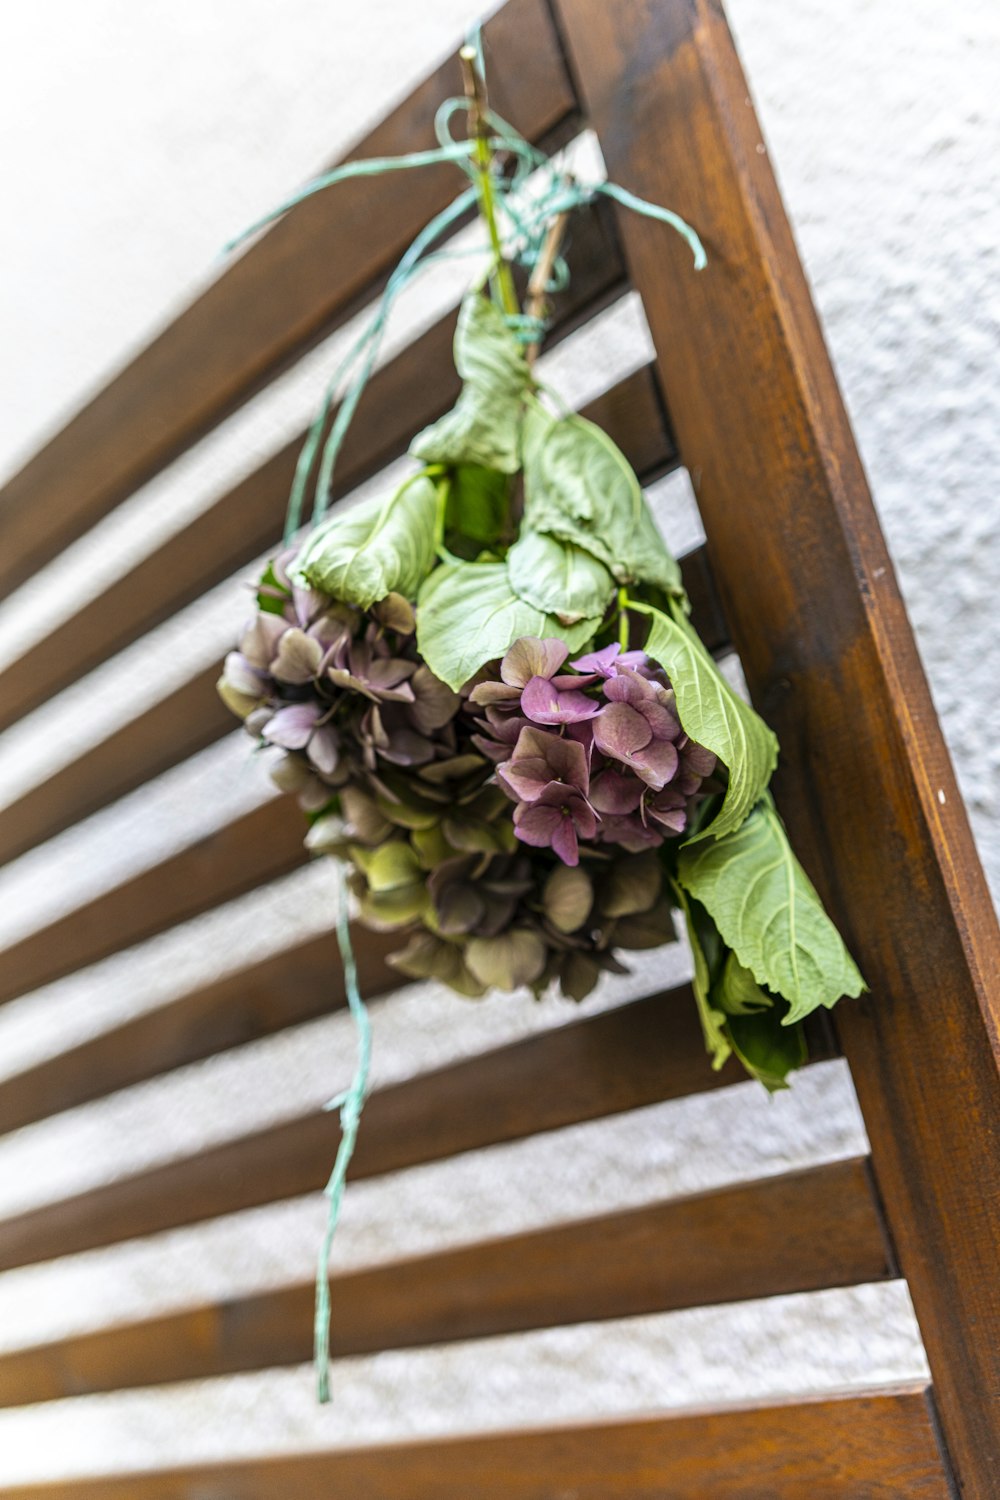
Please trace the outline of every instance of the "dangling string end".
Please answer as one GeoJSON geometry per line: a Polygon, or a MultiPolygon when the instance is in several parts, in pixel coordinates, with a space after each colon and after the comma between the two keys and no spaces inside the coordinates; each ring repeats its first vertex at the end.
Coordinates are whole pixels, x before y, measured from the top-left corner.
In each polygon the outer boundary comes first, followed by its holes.
{"type": "Polygon", "coordinates": [[[324,1404],[330,1401],[330,1336],[331,1314],[329,1275],[330,1256],[341,1209],[348,1170],[355,1146],[368,1084],[371,1054],[371,1028],[369,1016],[359,989],[349,923],[347,892],[339,864],[340,880],[338,898],[337,935],[349,1008],[356,1028],[357,1056],[354,1075],[349,1089],[326,1107],[340,1109],[341,1138],[333,1170],[325,1191],[329,1205],[327,1223],[317,1264],[314,1330],[314,1358],[319,1402],[324,1404]]]}

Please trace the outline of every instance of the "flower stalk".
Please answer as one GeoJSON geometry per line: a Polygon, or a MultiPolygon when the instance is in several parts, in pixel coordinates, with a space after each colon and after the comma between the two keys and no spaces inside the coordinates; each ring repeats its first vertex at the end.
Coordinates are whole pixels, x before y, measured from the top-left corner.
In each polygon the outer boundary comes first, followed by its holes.
{"type": "Polygon", "coordinates": [[[474,158],[477,169],[477,184],[481,216],[487,228],[494,262],[494,289],[497,301],[506,315],[516,317],[520,311],[510,267],[504,256],[496,216],[496,202],[492,180],[492,151],[489,138],[488,107],[485,84],[476,64],[476,52],[472,46],[462,47],[459,55],[463,73],[464,92],[469,104],[469,135],[475,142],[474,158]]]}

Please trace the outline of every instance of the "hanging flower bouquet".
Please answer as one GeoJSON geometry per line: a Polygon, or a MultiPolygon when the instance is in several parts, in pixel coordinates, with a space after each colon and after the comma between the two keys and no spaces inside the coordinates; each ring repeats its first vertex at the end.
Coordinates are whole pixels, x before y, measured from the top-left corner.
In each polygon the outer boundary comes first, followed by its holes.
{"type": "MultiPolygon", "coordinates": [[[[470,291],[461,309],[453,353],[463,388],[454,409],[411,441],[414,470],[393,494],[325,516],[274,559],[258,583],[255,612],[227,663],[219,691],[256,741],[281,753],[272,774],[309,815],[308,847],[343,860],[362,921],[397,938],[391,961],[407,977],[439,980],[466,997],[525,986],[582,1000],[605,972],[623,972],[627,953],[671,941],[679,913],[694,953],[694,996],[714,1067],[735,1053],[749,1073],[774,1090],[806,1056],[801,1022],[812,1010],[861,993],[863,980],[793,853],[767,788],[779,752],[774,734],[725,679],[691,625],[679,567],[659,535],[633,470],[603,430],[556,405],[532,374],[544,294],[560,271],[559,242],[568,212],[601,189],[682,229],[703,261],[700,243],[684,223],[605,184],[589,190],[567,180],[485,108],[480,77],[467,59],[467,98],[444,107],[471,111],[471,140],[459,145],[443,134],[441,153],[465,167],[484,215],[494,252],[489,283],[470,291]],[[493,158],[498,149],[550,173],[551,189],[526,229],[493,158]],[[498,226],[496,199],[502,197],[533,275],[526,314],[518,305],[498,226]]],[[[357,376],[342,404],[320,470],[318,513],[325,507],[337,447],[375,357],[379,320],[357,376]]],[[[304,485],[330,412],[327,401],[301,464],[289,530],[296,530],[304,485]]],[[[435,234],[458,216],[452,204],[390,280],[382,310],[435,234]]],[[[350,1153],[365,1084],[362,1067],[344,1127],[350,1153]]],[[[335,1216],[347,1163],[343,1152],[330,1187],[335,1216]]]]}

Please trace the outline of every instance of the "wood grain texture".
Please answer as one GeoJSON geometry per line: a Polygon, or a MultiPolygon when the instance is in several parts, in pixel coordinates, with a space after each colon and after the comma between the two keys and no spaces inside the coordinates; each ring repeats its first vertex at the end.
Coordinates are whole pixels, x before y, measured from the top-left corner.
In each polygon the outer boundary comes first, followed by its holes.
{"type": "MultiPolygon", "coordinates": [[[[332,1353],[337,1357],[714,1304],[872,1282],[891,1276],[864,1160],[846,1160],[780,1176],[333,1276],[332,1353]]],[[[310,1282],[132,1323],[0,1355],[0,1405],[11,1406],[84,1394],[308,1362],[312,1354],[314,1283],[310,1282]]]]}
{"type": "Polygon", "coordinates": [[[161,1472],[112,1475],[8,1488],[6,1500],[273,1500],[280,1495],[305,1500],[521,1500],[787,1500],[949,1500],[949,1488],[938,1453],[927,1393],[917,1386],[813,1400],[453,1439],[195,1465],[161,1472]]]}
{"type": "MultiPolygon", "coordinates": [[[[185,994],[0,1082],[0,1135],[195,1061],[243,1045],[329,1013],[346,1004],[342,966],[334,933],[325,934],[305,941],[185,994]]],[[[384,951],[359,929],[352,931],[361,989],[368,1001],[405,982],[385,962],[384,951]]]]}
{"type": "MultiPolygon", "coordinates": [[[[86,605],[64,628],[36,643],[0,673],[0,729],[5,728],[275,545],[281,534],[295,466],[306,435],[305,430],[86,605]]],[[[350,427],[338,463],[333,495],[338,499],[404,453],[413,436],[451,407],[460,389],[451,351],[457,308],[429,328],[374,374],[350,427]]],[[[558,342],[627,289],[608,204],[586,212],[574,226],[572,284],[555,301],[555,316],[546,347],[558,342]]],[[[6,856],[3,827],[0,822],[0,856],[6,856]]]]}
{"type": "MultiPolygon", "coordinates": [[[[351,1170],[351,1180],[360,1180],[500,1143],[743,1081],[746,1077],[733,1061],[716,1073],[708,1063],[691,993],[686,985],[435,1070],[374,1093],[368,1102],[351,1170]]],[[[331,1113],[312,1112],[0,1222],[0,1269],[68,1254],[320,1190],[327,1179],[338,1142],[338,1121],[331,1113]]],[[[814,1061],[831,1054],[824,1032],[816,1031],[809,1046],[814,1061]]]]}
{"type": "MultiPolygon", "coordinates": [[[[371,181],[348,182],[304,202],[267,231],[114,379],[0,492],[0,593],[7,594],[238,406],[289,363],[358,309],[379,287],[416,232],[457,195],[462,180],[453,165],[400,174],[389,191],[373,191],[371,181]]],[[[484,39],[497,109],[532,140],[565,139],[576,107],[544,0],[510,0],[485,26],[484,39]]],[[[462,91],[459,62],[454,54],[346,156],[351,158],[398,154],[434,146],[433,118],[440,101],[462,91]]]]}
{"type": "Polygon", "coordinates": [[[944,1428],[964,1495],[987,1498],[1000,1492],[1000,1150],[997,1018],[1000,1011],[1000,940],[965,815],[841,399],[724,16],[715,0],[634,0],[627,6],[604,6],[596,0],[554,0],[572,70],[614,180],[685,215],[705,238],[710,267],[695,277],[686,248],[645,220],[624,214],[619,225],[633,282],[643,299],[681,452],[695,482],[715,573],[754,700],[779,733],[784,755],[774,789],[798,851],[857,954],[872,993],[835,1013],[866,1120],[878,1181],[927,1348],[944,1428]]]}
{"type": "Polygon", "coordinates": [[[301,816],[292,800],[280,797],[263,804],[152,867],[101,894],[0,952],[0,1003],[50,983],[281,876],[307,863],[301,816]]]}
{"type": "MultiPolygon", "coordinates": [[[[0,812],[0,864],[5,863],[221,738],[236,723],[215,692],[221,661],[199,671],[160,701],[0,812]]],[[[583,414],[607,428],[647,484],[677,466],[677,455],[650,366],[634,372],[583,407],[583,414]]],[[[226,509],[206,535],[196,522],[183,534],[187,546],[176,556],[165,548],[152,556],[172,571],[157,573],[159,583],[143,574],[144,564],[123,578],[110,593],[134,598],[133,581],[139,578],[150,601],[167,593],[171,579],[208,578],[213,545],[229,546],[234,553],[253,521],[253,505],[248,519],[228,501],[242,496],[242,487],[218,503],[226,509]],[[229,540],[218,535],[224,522],[229,540]]],[[[724,625],[703,555],[684,564],[694,608],[710,640],[724,637],[724,625]]],[[[269,489],[269,520],[247,556],[253,558],[277,538],[287,489],[269,489]]],[[[420,426],[420,413],[411,421],[403,412],[402,445],[420,426]]],[[[131,617],[124,596],[113,601],[126,630],[131,617]]],[[[454,372],[449,349],[438,365],[454,372]]],[[[397,412],[402,410],[400,393],[393,398],[397,412]]],[[[420,367],[419,362],[409,367],[411,378],[420,367]]],[[[433,401],[435,385],[425,387],[433,401]]],[[[39,649],[51,653],[51,641],[39,649]]],[[[237,562],[220,575],[229,576],[237,562]]],[[[264,470],[245,483],[249,487],[264,470]]]]}

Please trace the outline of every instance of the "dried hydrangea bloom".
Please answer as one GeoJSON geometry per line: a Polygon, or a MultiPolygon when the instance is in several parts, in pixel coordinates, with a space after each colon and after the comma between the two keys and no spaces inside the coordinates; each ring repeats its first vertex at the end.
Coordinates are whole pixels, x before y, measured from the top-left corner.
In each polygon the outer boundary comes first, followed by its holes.
{"type": "Polygon", "coordinates": [[[499,665],[499,681],[481,680],[469,693],[469,705],[480,709],[477,744],[497,763],[497,782],[515,803],[514,824],[518,838],[534,846],[551,848],[567,866],[578,863],[580,843],[618,844],[631,853],[654,848],[685,831],[692,804],[715,765],[715,757],[684,734],[671,688],[661,669],[641,651],[623,651],[616,643],[577,659],[565,672],[567,650],[561,641],[526,639],[516,642],[499,665]]]}
{"type": "Polygon", "coordinates": [[[657,856],[635,855],[683,828],[688,804],[706,771],[704,752],[692,759],[661,675],[642,654],[607,647],[567,667],[567,649],[560,640],[520,639],[493,671],[482,672],[459,696],[436,678],[416,653],[414,610],[393,594],[365,613],[293,584],[287,556],[275,562],[258,594],[259,607],[227,661],[219,691],[258,741],[284,752],[271,774],[313,816],[307,847],[346,859],[362,921],[401,936],[404,945],[391,960],[408,977],[440,980],[467,997],[528,984],[538,993],[553,984],[577,1000],[591,991],[603,972],[623,971],[615,950],[660,944],[674,935],[657,856]]]}

